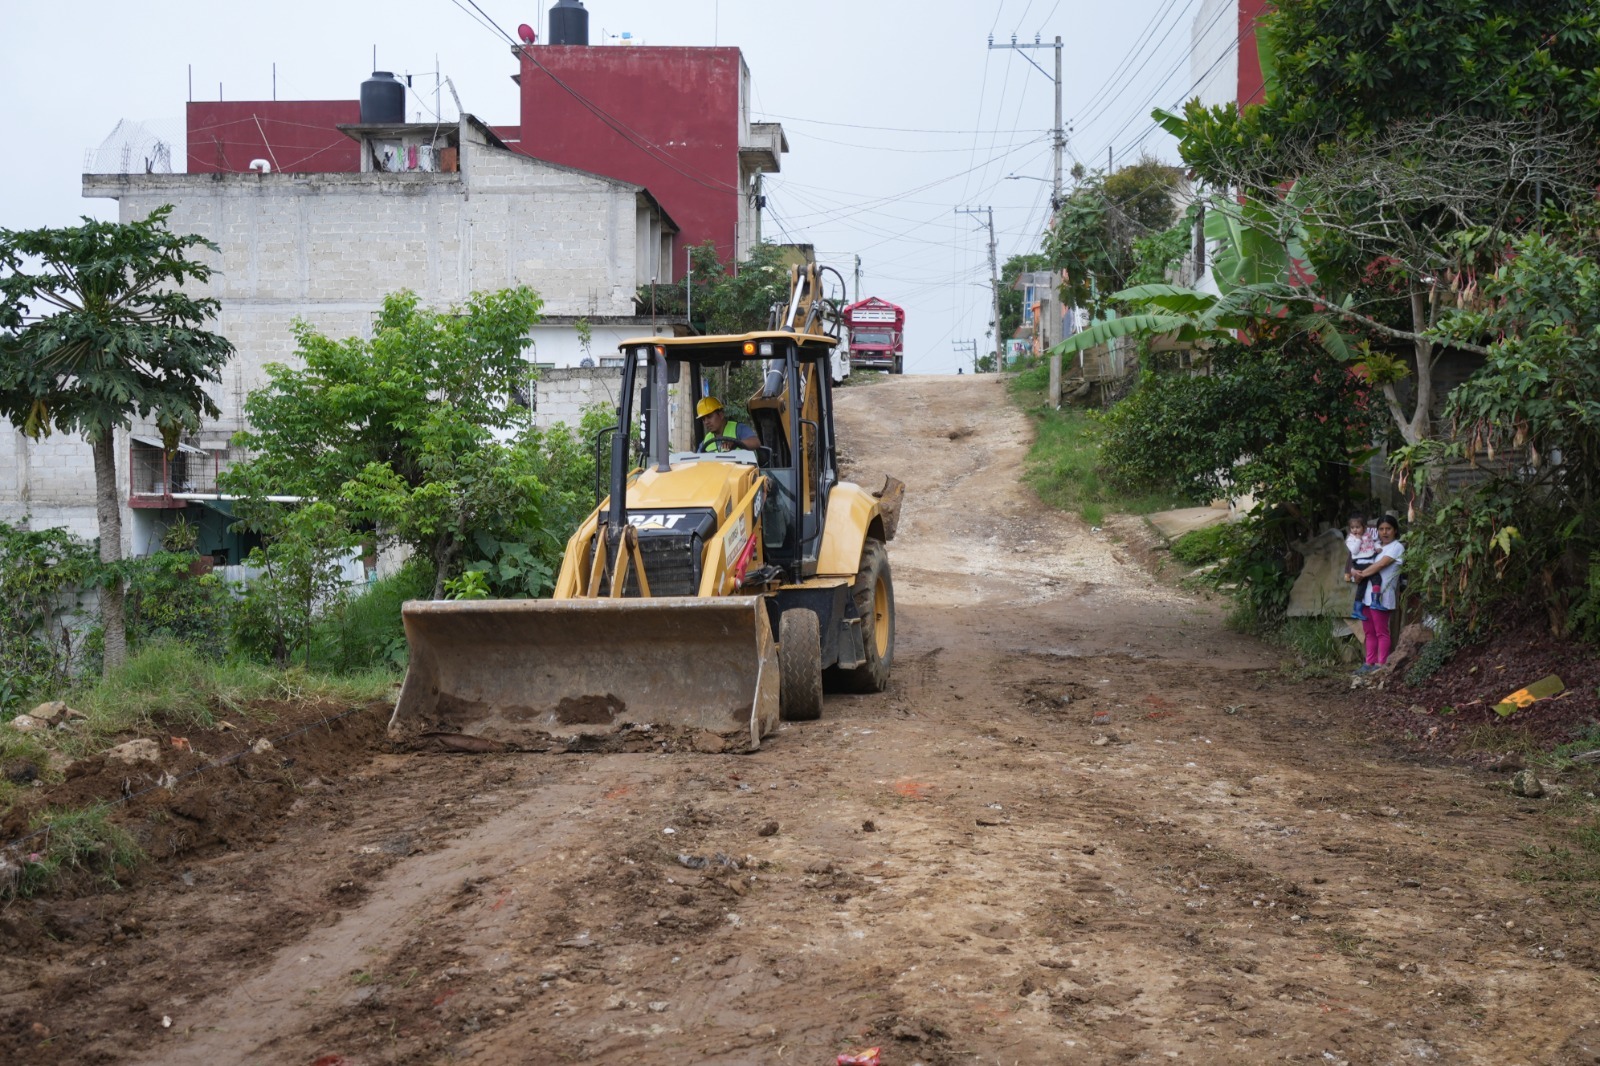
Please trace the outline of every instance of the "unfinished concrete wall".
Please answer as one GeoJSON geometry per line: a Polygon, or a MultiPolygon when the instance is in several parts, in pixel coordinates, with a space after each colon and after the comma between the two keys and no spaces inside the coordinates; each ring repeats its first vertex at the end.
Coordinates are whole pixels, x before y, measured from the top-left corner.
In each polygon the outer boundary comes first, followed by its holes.
{"type": "MultiPolygon", "coordinates": [[[[544,162],[494,146],[473,120],[461,123],[461,170],[453,173],[275,173],[84,175],[84,195],[117,199],[122,221],[141,219],[171,203],[170,229],[214,240],[220,251],[207,254],[217,271],[203,290],[222,304],[214,329],[231,339],[237,351],[211,392],[221,412],[192,443],[219,452],[244,424],[244,399],[266,381],[266,364],[294,362],[294,321],[303,320],[332,337],[368,336],[384,295],[410,288],[430,307],[448,307],[475,292],[526,284],[541,293],[547,315],[632,317],[641,256],[654,266],[663,228],[672,226],[640,187],[544,162]]],[[[0,520],[13,521],[30,512],[36,525],[64,525],[91,534],[94,527],[92,463],[88,446],[78,437],[26,443],[10,426],[0,422],[0,520]]]]}

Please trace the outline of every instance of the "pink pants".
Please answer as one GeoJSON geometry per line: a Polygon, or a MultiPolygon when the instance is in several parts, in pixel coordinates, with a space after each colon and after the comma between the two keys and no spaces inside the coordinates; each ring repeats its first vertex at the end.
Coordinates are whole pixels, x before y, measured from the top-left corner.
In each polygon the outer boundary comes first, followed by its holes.
{"type": "Polygon", "coordinates": [[[1368,606],[1364,608],[1363,625],[1365,640],[1366,664],[1374,666],[1385,665],[1391,650],[1390,619],[1391,612],[1368,606]]]}

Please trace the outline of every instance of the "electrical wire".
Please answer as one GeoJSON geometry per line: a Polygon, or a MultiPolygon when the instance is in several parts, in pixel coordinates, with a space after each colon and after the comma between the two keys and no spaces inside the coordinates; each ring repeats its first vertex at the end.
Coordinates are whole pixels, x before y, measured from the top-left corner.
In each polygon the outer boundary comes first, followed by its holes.
{"type": "MultiPolygon", "coordinates": [[[[1130,116],[1116,132],[1112,134],[1090,158],[1095,160],[1109,148],[1114,148],[1117,139],[1142,115],[1147,115],[1150,109],[1183,68],[1174,66],[1152,94],[1140,105],[1134,109],[1130,116]]],[[[1237,51],[1225,49],[1218,58],[1196,82],[1189,92],[1182,95],[1186,99],[1191,92],[1205,82],[1220,64],[1228,60],[1237,51]]],[[[1200,34],[1203,38],[1232,10],[1224,5],[1200,34]]],[[[1236,37],[1234,50],[1243,34],[1242,29],[1236,37]]],[[[1142,143],[1148,131],[1135,143],[1142,143]]],[[[1124,153],[1113,153],[1113,166],[1116,155],[1124,153]]]]}
{"type": "MultiPolygon", "coordinates": [[[[1147,41],[1159,24],[1160,20],[1177,0],[1163,0],[1163,6],[1157,9],[1149,22],[1136,38],[1123,58],[1117,65],[1117,70],[1128,70],[1140,54],[1142,42],[1147,41]]],[[[1115,79],[1107,79],[1101,86],[1079,110],[1080,115],[1086,114],[1097,105],[1119,85],[1115,79]]]]}
{"type": "MultiPolygon", "coordinates": [[[[1144,101],[1131,109],[1131,117],[1107,140],[1107,144],[1114,144],[1118,137],[1122,135],[1133,122],[1138,122],[1138,118],[1149,113],[1149,108],[1156,101],[1163,98],[1163,94],[1173,82],[1173,78],[1182,77],[1182,71],[1187,65],[1172,61],[1165,75],[1155,86],[1155,90],[1147,93],[1144,101]]],[[[1121,102],[1123,98],[1109,98],[1096,113],[1082,121],[1082,129],[1085,133],[1103,118],[1112,113],[1110,109],[1121,102]]],[[[1216,26],[1219,20],[1230,11],[1225,8],[1219,8],[1218,13],[1206,28],[1205,32],[1210,32],[1211,27],[1216,26]]],[[[1156,52],[1152,51],[1149,58],[1154,58],[1156,52]]],[[[1175,21],[1173,26],[1168,27],[1168,31],[1177,26],[1175,21]]],[[[1089,158],[1098,158],[1098,154],[1093,154],[1089,158]]],[[[1109,122],[1116,122],[1114,118],[1109,122]]]]}
{"type": "MultiPolygon", "coordinates": [[[[870,145],[839,141],[813,134],[796,134],[796,140],[802,136],[825,143],[865,151],[905,154],[950,154],[968,152],[967,148],[960,147],[950,148],[930,148],[926,149],[906,148],[884,145],[870,145]]],[[[1017,147],[1037,141],[1037,136],[1024,141],[1014,142],[1010,147],[1017,147]]],[[[1017,130],[1008,132],[1023,132],[1017,130]]]]}
{"type": "MultiPolygon", "coordinates": [[[[625,141],[637,148],[654,160],[694,182],[714,191],[740,195],[741,191],[738,187],[705,174],[692,166],[677,159],[589,99],[547,68],[534,54],[533,50],[514,38],[501,27],[473,0],[464,0],[487,21],[493,33],[509,42],[520,54],[541,71],[556,85],[625,141]]],[[[456,7],[461,8],[461,0],[450,0],[456,7]]]]}
{"type": "MultiPolygon", "coordinates": [[[[988,129],[946,129],[879,126],[823,120],[763,111],[764,117],[791,122],[884,132],[947,135],[978,135],[999,132],[1008,132],[988,129]]],[[[1012,132],[1049,133],[1047,129],[1013,130],[1012,132]]]]}

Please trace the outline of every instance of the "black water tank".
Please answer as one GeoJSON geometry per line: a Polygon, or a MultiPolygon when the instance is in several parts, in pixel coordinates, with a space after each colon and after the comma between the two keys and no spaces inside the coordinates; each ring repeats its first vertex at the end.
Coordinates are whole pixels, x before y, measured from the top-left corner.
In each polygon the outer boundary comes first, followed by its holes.
{"type": "Polygon", "coordinates": [[[369,79],[362,82],[360,94],[360,120],[362,124],[387,123],[403,123],[405,113],[405,86],[388,71],[374,71],[369,79]]]}
{"type": "Polygon", "coordinates": [[[588,46],[588,13],[584,8],[581,0],[559,0],[549,11],[549,44],[588,46]]]}

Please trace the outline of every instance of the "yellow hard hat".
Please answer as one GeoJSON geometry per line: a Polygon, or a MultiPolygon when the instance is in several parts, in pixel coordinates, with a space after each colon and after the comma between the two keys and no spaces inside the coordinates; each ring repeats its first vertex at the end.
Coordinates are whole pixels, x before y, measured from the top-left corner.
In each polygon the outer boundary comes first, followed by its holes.
{"type": "Polygon", "coordinates": [[[710,396],[706,396],[699,400],[696,409],[697,416],[702,418],[714,412],[722,409],[723,405],[717,398],[710,396]]]}

